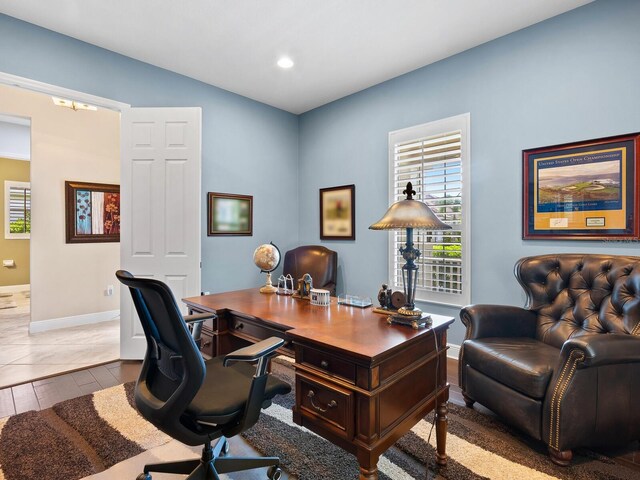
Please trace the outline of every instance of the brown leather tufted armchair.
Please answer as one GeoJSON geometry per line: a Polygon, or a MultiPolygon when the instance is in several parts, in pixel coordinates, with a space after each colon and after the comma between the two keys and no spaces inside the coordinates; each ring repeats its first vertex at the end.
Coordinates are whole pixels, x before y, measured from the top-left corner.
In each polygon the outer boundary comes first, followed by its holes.
{"type": "Polygon", "coordinates": [[[294,283],[306,273],[311,275],[313,282],[313,287],[329,290],[332,296],[336,296],[337,260],[338,256],[336,252],[322,246],[312,246],[301,246],[286,252],[284,260],[283,273],[292,275],[294,283]]]}
{"type": "Polygon", "coordinates": [[[640,393],[640,257],[578,254],[559,254],[522,258],[515,266],[515,275],[528,296],[526,308],[495,305],[472,305],[461,310],[461,320],[467,328],[459,359],[459,379],[467,407],[477,401],[503,417],[507,421],[536,439],[546,442],[552,460],[559,465],[569,465],[573,448],[623,445],[640,438],[640,410],[637,406],[640,393]]]}

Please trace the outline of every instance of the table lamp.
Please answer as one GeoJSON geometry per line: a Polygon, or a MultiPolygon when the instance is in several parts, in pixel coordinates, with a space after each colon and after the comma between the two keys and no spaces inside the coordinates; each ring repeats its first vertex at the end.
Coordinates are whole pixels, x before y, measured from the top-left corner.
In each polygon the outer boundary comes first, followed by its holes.
{"type": "Polygon", "coordinates": [[[389,322],[410,325],[414,328],[424,325],[428,322],[428,318],[414,305],[418,266],[414,262],[420,257],[421,253],[413,244],[413,230],[418,229],[428,231],[438,231],[453,228],[442,222],[424,202],[411,198],[417,193],[413,190],[411,182],[408,182],[406,188],[403,192],[408,197],[391,205],[383,217],[377,222],[371,225],[368,229],[377,230],[399,230],[406,229],[407,238],[405,247],[400,247],[400,253],[406,262],[402,269],[402,274],[405,299],[405,305],[398,310],[397,314],[389,316],[389,322]]]}

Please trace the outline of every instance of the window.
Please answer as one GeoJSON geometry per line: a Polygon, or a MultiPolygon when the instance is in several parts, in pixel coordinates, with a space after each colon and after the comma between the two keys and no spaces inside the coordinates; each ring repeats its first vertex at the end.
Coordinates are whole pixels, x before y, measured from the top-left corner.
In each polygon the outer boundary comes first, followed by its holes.
{"type": "MultiPolygon", "coordinates": [[[[469,144],[470,114],[465,114],[389,133],[390,187],[390,205],[406,197],[402,193],[410,180],[417,194],[414,198],[424,201],[442,221],[452,226],[452,230],[434,231],[414,231],[414,244],[422,253],[415,263],[419,266],[416,289],[416,300],[460,306],[470,303],[470,254],[469,235],[470,229],[469,206],[469,144]]],[[[402,290],[402,267],[405,262],[398,250],[406,242],[406,231],[392,231],[389,246],[389,261],[390,285],[395,289],[402,290]]]]}
{"type": "Polygon", "coordinates": [[[5,239],[30,239],[31,219],[31,207],[30,182],[5,181],[5,239]]]}

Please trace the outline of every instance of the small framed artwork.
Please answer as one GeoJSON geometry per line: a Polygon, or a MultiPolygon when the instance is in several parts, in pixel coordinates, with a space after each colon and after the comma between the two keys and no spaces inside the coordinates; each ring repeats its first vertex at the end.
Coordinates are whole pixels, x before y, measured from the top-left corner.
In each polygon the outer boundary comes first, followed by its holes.
{"type": "Polygon", "coordinates": [[[248,195],[244,195],[210,192],[208,194],[208,219],[207,232],[208,236],[252,236],[253,197],[248,195]]]}
{"type": "Polygon", "coordinates": [[[523,239],[602,240],[620,239],[621,240],[640,239],[639,199],[640,183],[640,133],[617,136],[547,147],[523,150],[523,239]]]}
{"type": "Polygon", "coordinates": [[[66,243],[85,243],[120,242],[120,185],[65,181],[66,243]]]}
{"type": "Polygon", "coordinates": [[[355,185],[346,185],[342,186],[320,189],[320,238],[323,240],[355,240],[355,185]]]}

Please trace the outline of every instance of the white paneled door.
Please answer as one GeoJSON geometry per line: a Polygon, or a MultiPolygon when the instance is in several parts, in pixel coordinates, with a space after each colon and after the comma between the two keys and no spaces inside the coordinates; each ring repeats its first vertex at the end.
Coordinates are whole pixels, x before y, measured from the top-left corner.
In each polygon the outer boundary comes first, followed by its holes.
{"type": "MultiPolygon", "coordinates": [[[[184,312],[184,308],[179,299],[200,294],[201,117],[201,108],[129,108],[121,112],[121,268],[137,276],[159,279],[169,285],[184,312]]],[[[121,359],[142,359],[147,345],[143,331],[127,288],[121,285],[121,359]]]]}

